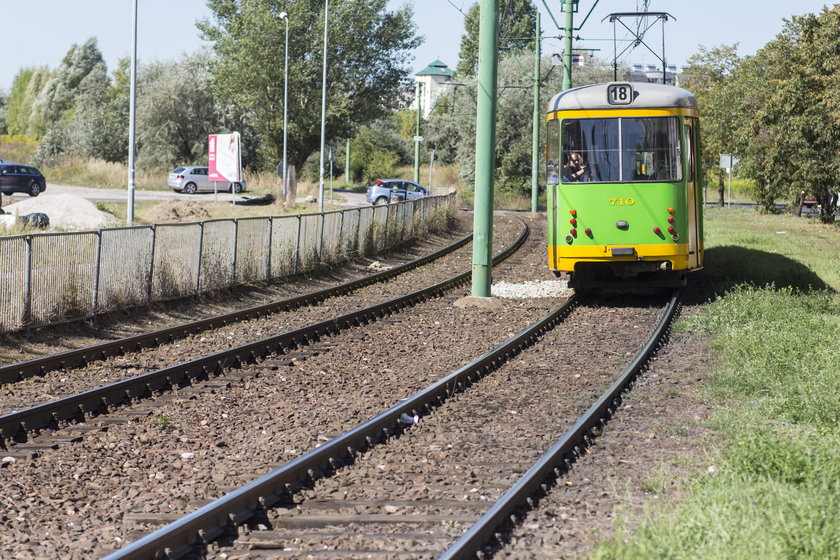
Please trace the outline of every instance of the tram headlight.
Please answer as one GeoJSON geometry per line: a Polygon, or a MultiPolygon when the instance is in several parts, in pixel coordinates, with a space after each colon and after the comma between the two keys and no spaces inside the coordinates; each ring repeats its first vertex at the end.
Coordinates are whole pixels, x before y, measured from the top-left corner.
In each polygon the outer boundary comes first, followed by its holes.
{"type": "Polygon", "coordinates": [[[572,243],[574,239],[571,235],[567,235],[565,238],[565,241],[568,243],[566,244],[570,244],[572,243]]]}

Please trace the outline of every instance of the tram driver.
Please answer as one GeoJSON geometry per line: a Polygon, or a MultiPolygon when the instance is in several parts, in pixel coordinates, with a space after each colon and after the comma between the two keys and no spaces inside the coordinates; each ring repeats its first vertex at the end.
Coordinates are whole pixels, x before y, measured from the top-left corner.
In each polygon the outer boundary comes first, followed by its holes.
{"type": "Polygon", "coordinates": [[[567,161],[563,168],[563,174],[564,182],[578,182],[588,180],[589,176],[589,168],[588,166],[579,152],[571,152],[567,161]]]}

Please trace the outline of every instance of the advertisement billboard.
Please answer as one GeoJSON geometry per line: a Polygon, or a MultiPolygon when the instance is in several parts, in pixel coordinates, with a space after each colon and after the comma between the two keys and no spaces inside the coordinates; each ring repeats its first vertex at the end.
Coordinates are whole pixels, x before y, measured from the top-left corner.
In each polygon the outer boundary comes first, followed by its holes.
{"type": "Polygon", "coordinates": [[[208,136],[208,159],[209,177],[210,181],[231,182],[241,182],[241,161],[240,138],[239,133],[235,132],[230,134],[214,134],[208,136]]]}

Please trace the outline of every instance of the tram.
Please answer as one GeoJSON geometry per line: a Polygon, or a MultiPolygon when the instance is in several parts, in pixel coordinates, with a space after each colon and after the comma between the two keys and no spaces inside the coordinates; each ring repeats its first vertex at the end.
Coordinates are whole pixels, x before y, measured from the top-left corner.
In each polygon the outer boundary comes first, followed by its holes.
{"type": "Polygon", "coordinates": [[[561,92],[553,97],[548,108],[546,159],[548,222],[548,265],[557,274],[570,273],[570,286],[578,289],[607,286],[681,286],[686,284],[688,273],[703,268],[703,237],[699,113],[694,95],[680,88],[662,84],[613,82],[579,87],[561,92]]]}

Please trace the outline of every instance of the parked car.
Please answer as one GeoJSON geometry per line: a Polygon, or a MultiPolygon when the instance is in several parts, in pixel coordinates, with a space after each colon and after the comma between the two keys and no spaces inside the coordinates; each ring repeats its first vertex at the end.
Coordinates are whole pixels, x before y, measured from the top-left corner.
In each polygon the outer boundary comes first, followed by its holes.
{"type": "Polygon", "coordinates": [[[169,174],[167,183],[170,188],[177,191],[182,191],[189,194],[194,194],[199,191],[228,191],[232,193],[239,193],[245,191],[247,182],[243,179],[239,182],[214,182],[209,179],[209,171],[207,167],[195,166],[183,166],[172,170],[169,174]]]}
{"type": "Polygon", "coordinates": [[[414,182],[400,179],[385,179],[379,180],[367,188],[366,198],[368,202],[374,205],[378,205],[385,204],[392,200],[400,201],[409,200],[413,200],[424,197],[429,196],[429,190],[421,186],[414,182]]]}
{"type": "Polygon", "coordinates": [[[46,190],[46,182],[44,177],[38,169],[33,166],[3,161],[0,165],[0,194],[10,194],[16,192],[24,192],[34,197],[46,190]]]}

